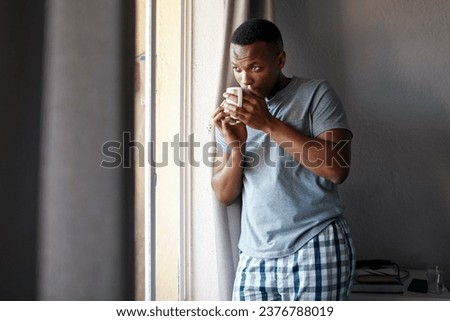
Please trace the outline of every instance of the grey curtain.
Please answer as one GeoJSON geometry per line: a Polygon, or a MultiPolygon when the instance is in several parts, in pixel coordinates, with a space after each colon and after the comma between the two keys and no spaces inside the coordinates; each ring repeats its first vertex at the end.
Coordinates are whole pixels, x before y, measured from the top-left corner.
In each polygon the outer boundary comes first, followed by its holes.
{"type": "MultiPolygon", "coordinates": [[[[218,273],[220,300],[231,300],[233,282],[238,261],[238,250],[237,245],[240,233],[240,221],[241,199],[236,200],[230,207],[225,207],[217,202],[213,194],[215,226],[216,246],[218,273]]],[[[222,101],[221,96],[227,86],[237,86],[230,66],[229,51],[230,40],[232,32],[244,21],[253,18],[264,18],[273,21],[273,0],[227,0],[225,3],[225,34],[223,46],[223,55],[221,61],[222,71],[220,75],[218,92],[217,93],[218,98],[216,106],[222,101]]],[[[213,129],[211,139],[215,139],[213,129]]]]}
{"type": "MultiPolygon", "coordinates": [[[[49,0],[45,1],[5,0],[0,3],[0,95],[2,112],[0,119],[1,136],[0,199],[0,300],[126,300],[134,298],[134,225],[133,169],[106,169],[101,167],[103,143],[112,140],[122,141],[122,132],[133,132],[134,62],[134,1],[106,0],[49,0]]],[[[128,162],[129,151],[125,141],[122,163],[128,162]]]]}

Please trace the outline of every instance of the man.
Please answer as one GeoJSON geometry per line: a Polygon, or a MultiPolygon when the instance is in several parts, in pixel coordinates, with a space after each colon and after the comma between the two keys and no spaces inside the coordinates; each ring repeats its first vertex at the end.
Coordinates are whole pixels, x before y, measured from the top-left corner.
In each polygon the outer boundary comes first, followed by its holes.
{"type": "Polygon", "coordinates": [[[228,206],[242,193],[242,223],[239,244],[240,258],[233,290],[233,300],[344,300],[348,298],[354,269],[354,255],[351,240],[336,186],[345,180],[349,172],[351,135],[341,103],[327,82],[319,80],[286,77],[282,71],[286,60],[281,33],[273,23],[262,19],[254,19],[243,23],[232,35],[230,53],[234,75],[244,92],[242,107],[236,107],[237,96],[231,93],[224,93],[225,99],[212,115],[216,128],[218,146],[220,150],[213,173],[212,184],[217,200],[228,206]]]}

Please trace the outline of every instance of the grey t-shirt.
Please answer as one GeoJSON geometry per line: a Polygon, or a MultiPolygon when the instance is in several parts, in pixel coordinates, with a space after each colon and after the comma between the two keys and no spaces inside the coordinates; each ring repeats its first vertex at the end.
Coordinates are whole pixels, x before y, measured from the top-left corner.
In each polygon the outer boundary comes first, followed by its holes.
{"type": "MultiPolygon", "coordinates": [[[[249,256],[260,258],[273,258],[286,256],[295,252],[343,212],[344,208],[339,198],[336,185],[330,181],[311,172],[300,164],[280,146],[271,139],[270,135],[247,126],[248,136],[245,148],[245,158],[243,176],[241,231],[239,249],[249,256]]],[[[316,137],[327,130],[340,128],[349,130],[343,107],[334,91],[326,81],[293,77],[290,83],[269,100],[266,100],[270,113],[288,125],[311,137],[316,137]]],[[[226,152],[227,145],[220,132],[216,131],[217,146],[226,152]]]]}

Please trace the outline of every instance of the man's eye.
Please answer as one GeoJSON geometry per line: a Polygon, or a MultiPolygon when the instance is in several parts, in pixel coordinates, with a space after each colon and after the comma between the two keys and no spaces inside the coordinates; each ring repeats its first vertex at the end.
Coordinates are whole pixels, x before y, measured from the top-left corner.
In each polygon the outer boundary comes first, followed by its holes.
{"type": "Polygon", "coordinates": [[[261,70],[261,67],[257,66],[253,66],[252,69],[252,71],[256,71],[254,72],[259,71],[261,70]]]}
{"type": "Polygon", "coordinates": [[[240,72],[240,69],[237,67],[232,67],[233,71],[240,72]]]}

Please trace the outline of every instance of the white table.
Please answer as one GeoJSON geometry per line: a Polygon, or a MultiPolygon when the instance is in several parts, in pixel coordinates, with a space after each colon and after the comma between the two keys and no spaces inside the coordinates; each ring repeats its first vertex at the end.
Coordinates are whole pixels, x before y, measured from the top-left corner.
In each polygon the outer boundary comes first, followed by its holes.
{"type": "Polygon", "coordinates": [[[426,270],[416,270],[406,269],[409,271],[409,275],[407,279],[402,280],[404,287],[404,294],[378,293],[352,293],[350,297],[350,301],[427,301],[450,300],[450,294],[448,290],[445,286],[442,294],[427,293],[411,292],[407,290],[408,287],[412,279],[416,278],[419,279],[426,279],[426,270]]]}

